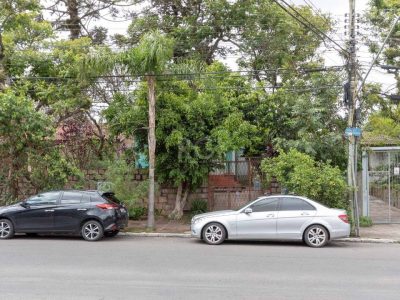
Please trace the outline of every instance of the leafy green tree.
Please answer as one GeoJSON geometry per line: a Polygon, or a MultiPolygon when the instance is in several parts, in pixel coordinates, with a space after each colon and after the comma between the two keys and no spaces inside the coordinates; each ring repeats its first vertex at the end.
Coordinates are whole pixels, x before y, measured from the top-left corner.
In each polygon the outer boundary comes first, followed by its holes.
{"type": "MultiPolygon", "coordinates": [[[[277,84],[279,69],[284,67],[294,69],[315,57],[315,51],[322,41],[311,31],[289,16],[273,0],[248,0],[238,1],[216,0],[191,0],[187,1],[163,0],[151,1],[151,8],[146,5],[147,1],[141,1],[143,5],[142,12],[139,17],[135,18],[129,28],[127,37],[119,35],[115,38],[118,44],[137,44],[143,34],[153,30],[158,29],[175,39],[174,58],[195,58],[209,64],[221,57],[232,55],[237,55],[239,64],[249,70],[255,70],[255,78],[260,81],[267,81],[277,84]],[[267,73],[260,71],[266,69],[273,70],[267,73]]],[[[331,27],[330,20],[314,15],[308,7],[296,7],[309,21],[323,31],[328,31],[331,27]]]]}
{"type": "MultiPolygon", "coordinates": [[[[400,3],[396,0],[374,0],[370,2],[370,7],[367,16],[368,21],[374,26],[376,35],[383,40],[387,35],[390,27],[391,27],[396,16],[400,15],[400,3]]],[[[389,40],[383,53],[383,58],[386,64],[397,67],[400,67],[400,23],[398,22],[389,40]]],[[[379,46],[374,40],[368,40],[370,47],[370,51],[373,53],[377,53],[379,46]]],[[[398,71],[395,75],[398,89],[400,89],[400,79],[398,71]]]]}
{"type": "MultiPolygon", "coordinates": [[[[232,79],[229,75],[209,78],[186,80],[173,79],[158,82],[156,110],[158,115],[156,132],[157,142],[157,166],[156,173],[159,182],[172,184],[177,187],[177,193],[175,207],[169,217],[177,219],[182,217],[183,211],[189,192],[202,184],[209,173],[215,166],[215,161],[222,158],[227,151],[251,146],[253,139],[257,139],[256,132],[256,127],[243,119],[243,113],[233,105],[233,99],[250,91],[250,86],[245,90],[232,92],[232,79]],[[228,81],[230,89],[226,89],[228,81]]],[[[134,135],[141,151],[147,146],[145,133],[140,129],[147,125],[147,94],[144,86],[128,97],[118,95],[115,100],[105,112],[109,125],[117,134],[134,135]]],[[[222,65],[217,63],[207,67],[204,73],[217,73],[227,70],[222,65]]]]}
{"type": "Polygon", "coordinates": [[[262,168],[270,180],[275,177],[282,187],[297,195],[308,197],[330,207],[348,209],[348,204],[346,200],[346,196],[347,186],[342,172],[337,167],[333,167],[327,163],[318,162],[308,155],[300,152],[292,148],[289,152],[280,151],[279,156],[263,160],[262,164],[262,168]]]}
{"type": "Polygon", "coordinates": [[[29,61],[32,52],[38,51],[41,42],[45,39],[51,36],[52,33],[50,24],[40,19],[40,5],[38,0],[2,0],[0,3],[0,90],[11,83],[11,77],[16,70],[23,70],[24,66],[20,61],[29,61]]]}
{"type": "Polygon", "coordinates": [[[46,188],[61,188],[67,181],[69,175],[77,175],[78,171],[63,158],[61,158],[54,144],[54,131],[51,126],[52,120],[46,115],[35,110],[33,103],[25,94],[15,94],[10,88],[0,92],[0,156],[3,162],[3,167],[1,171],[5,173],[5,181],[8,187],[8,195],[15,199],[19,197],[19,184],[26,180],[38,190],[46,188]]]}
{"type": "Polygon", "coordinates": [[[173,41],[156,30],[143,36],[139,44],[130,50],[112,55],[109,51],[105,52],[100,52],[98,56],[93,56],[87,60],[82,69],[82,76],[88,78],[87,68],[91,68],[96,74],[100,74],[110,72],[117,67],[125,68],[132,77],[144,77],[147,87],[148,115],[148,141],[149,163],[149,187],[148,210],[148,228],[154,229],[154,209],[155,187],[155,157],[156,145],[155,124],[156,86],[157,76],[162,74],[172,56],[173,41]]]}
{"type": "Polygon", "coordinates": [[[93,28],[89,27],[92,20],[103,20],[111,22],[114,19],[120,16],[130,17],[130,12],[125,10],[133,5],[135,1],[121,0],[43,0],[42,2],[51,15],[56,29],[62,29],[70,31],[70,39],[76,39],[83,36],[87,36],[91,38],[95,44],[99,44],[103,43],[107,36],[107,28],[103,26],[94,26],[93,28]]]}
{"type": "Polygon", "coordinates": [[[257,128],[258,140],[253,143],[250,148],[246,148],[245,154],[258,156],[265,155],[266,146],[287,150],[295,148],[312,156],[317,160],[330,161],[342,169],[346,167],[345,142],[342,137],[346,126],[345,120],[340,113],[342,108],[338,100],[340,98],[342,77],[335,72],[314,72],[298,78],[288,79],[277,92],[267,94],[261,89],[255,89],[233,100],[235,106],[244,114],[244,118],[257,128]]]}

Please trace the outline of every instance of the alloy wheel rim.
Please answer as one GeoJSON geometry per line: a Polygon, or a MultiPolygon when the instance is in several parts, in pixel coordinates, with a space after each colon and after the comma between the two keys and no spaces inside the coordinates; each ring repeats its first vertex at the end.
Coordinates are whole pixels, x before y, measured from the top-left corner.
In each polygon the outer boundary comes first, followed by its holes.
{"type": "Polygon", "coordinates": [[[0,225],[0,238],[7,238],[5,237],[9,236],[11,229],[8,223],[5,222],[1,222],[0,225]]]}
{"type": "Polygon", "coordinates": [[[86,238],[91,240],[95,239],[99,236],[100,232],[100,231],[99,227],[96,224],[90,223],[89,224],[85,226],[84,230],[84,234],[86,238]]]}
{"type": "Polygon", "coordinates": [[[315,227],[310,230],[309,231],[307,236],[308,240],[311,244],[315,246],[319,246],[325,242],[326,236],[325,231],[318,227],[315,227]]]}
{"type": "Polygon", "coordinates": [[[206,229],[205,234],[206,239],[211,243],[218,243],[222,238],[222,230],[219,226],[213,225],[211,225],[206,229]]]}

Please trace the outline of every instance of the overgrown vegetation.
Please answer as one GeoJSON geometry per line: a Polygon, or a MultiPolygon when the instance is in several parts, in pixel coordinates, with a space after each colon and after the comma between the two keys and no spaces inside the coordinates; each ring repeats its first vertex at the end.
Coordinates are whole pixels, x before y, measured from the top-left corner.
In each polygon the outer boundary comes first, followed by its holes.
{"type": "Polygon", "coordinates": [[[316,161],[310,156],[291,148],[288,152],[280,151],[279,156],[263,160],[262,167],[270,181],[274,176],[282,187],[297,195],[308,197],[330,207],[348,209],[347,196],[346,198],[347,185],[344,179],[344,175],[338,167],[331,166],[330,164],[316,161]]]}
{"type": "Polygon", "coordinates": [[[360,216],[359,221],[360,227],[371,227],[373,224],[372,219],[370,217],[366,216],[360,216]]]}
{"type": "Polygon", "coordinates": [[[196,199],[192,201],[191,206],[190,212],[192,217],[193,216],[199,214],[206,213],[208,204],[206,200],[202,199],[196,199]]]}
{"type": "MultiPolygon", "coordinates": [[[[318,50],[323,43],[317,35],[291,17],[272,0],[215,1],[184,1],[178,5],[170,0],[150,1],[133,1],[137,14],[125,32],[109,36],[106,28],[90,22],[102,18],[101,13],[110,13],[109,18],[128,13],[131,7],[122,8],[120,0],[84,1],[71,0],[67,7],[59,1],[19,0],[0,1],[0,131],[1,185],[5,199],[15,199],[20,196],[21,181],[37,190],[62,188],[71,176],[82,179],[84,170],[96,166],[108,166],[107,176],[114,184],[114,189],[131,210],[131,215],[139,217],[145,213],[148,182],[134,183],[131,176],[137,155],[150,153],[148,158],[155,170],[159,183],[175,186],[177,190],[175,209],[169,217],[180,219],[189,193],[201,184],[215,165],[229,150],[242,150],[245,156],[271,156],[280,147],[280,156],[266,160],[263,166],[268,175],[274,175],[282,185],[293,192],[306,195],[335,207],[346,207],[345,194],[346,186],[342,178],[347,164],[343,134],[346,124],[342,112],[343,67],[327,68],[318,50]],[[237,57],[235,72],[227,67],[224,58],[237,57]],[[58,34],[63,28],[69,32],[69,38],[58,34]],[[149,101],[153,121],[149,124],[149,101]],[[149,146],[148,133],[152,138],[149,146]]],[[[400,130],[400,108],[384,98],[378,85],[367,85],[364,90],[362,111],[365,128],[373,137],[386,135],[398,141],[400,130]]],[[[379,34],[385,33],[400,8],[397,0],[371,1],[368,19],[379,34]]],[[[312,24],[324,32],[330,32],[333,23],[329,16],[320,17],[307,6],[296,6],[297,10],[312,24]]],[[[383,62],[399,67],[400,45],[397,29],[384,52],[383,62]]],[[[371,52],[376,53],[377,45],[370,43],[371,52]]]]}
{"type": "Polygon", "coordinates": [[[126,159],[121,158],[109,162],[109,165],[105,174],[108,182],[112,183],[111,187],[117,198],[125,204],[129,212],[130,218],[137,220],[147,212],[146,206],[148,189],[148,181],[135,181],[133,176],[135,172],[134,164],[127,162],[126,159]]]}

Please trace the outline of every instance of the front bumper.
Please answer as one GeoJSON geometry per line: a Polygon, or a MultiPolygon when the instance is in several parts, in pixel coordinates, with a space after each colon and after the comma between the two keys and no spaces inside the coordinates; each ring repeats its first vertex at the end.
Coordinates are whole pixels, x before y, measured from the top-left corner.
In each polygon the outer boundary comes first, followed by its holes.
{"type": "Polygon", "coordinates": [[[194,224],[192,222],[191,227],[191,237],[194,238],[201,238],[201,231],[204,224],[201,223],[203,222],[199,222],[194,224]]]}

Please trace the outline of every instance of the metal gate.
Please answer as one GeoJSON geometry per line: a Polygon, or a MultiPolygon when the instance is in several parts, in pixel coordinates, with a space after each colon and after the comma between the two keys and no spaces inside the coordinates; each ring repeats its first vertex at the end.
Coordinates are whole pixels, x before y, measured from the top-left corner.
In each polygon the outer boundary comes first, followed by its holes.
{"type": "Polygon", "coordinates": [[[370,216],[374,223],[400,223],[400,147],[371,147],[368,151],[363,153],[363,167],[364,171],[363,186],[363,192],[364,196],[363,207],[363,214],[370,216]]]}

